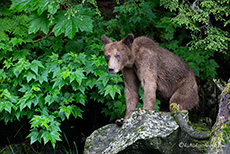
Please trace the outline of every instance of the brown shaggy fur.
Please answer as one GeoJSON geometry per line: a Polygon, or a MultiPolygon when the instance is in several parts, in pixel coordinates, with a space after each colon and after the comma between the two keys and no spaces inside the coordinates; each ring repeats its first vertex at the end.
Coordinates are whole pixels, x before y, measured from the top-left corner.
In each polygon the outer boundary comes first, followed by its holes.
{"type": "Polygon", "coordinates": [[[116,73],[121,70],[123,74],[125,87],[126,107],[126,112],[125,119],[129,117],[132,112],[136,107],[139,100],[138,89],[139,91],[139,83],[144,91],[144,102],[143,107],[144,109],[155,110],[155,103],[156,95],[163,102],[175,103],[180,105],[180,109],[188,110],[194,107],[198,107],[198,89],[193,70],[180,58],[176,55],[169,51],[159,46],[152,40],[146,37],[141,36],[134,39],[134,36],[132,34],[128,34],[125,38],[120,41],[116,42],[112,42],[107,36],[103,35],[102,37],[102,41],[104,45],[104,53],[105,57],[108,67],[110,73],[116,73]]]}

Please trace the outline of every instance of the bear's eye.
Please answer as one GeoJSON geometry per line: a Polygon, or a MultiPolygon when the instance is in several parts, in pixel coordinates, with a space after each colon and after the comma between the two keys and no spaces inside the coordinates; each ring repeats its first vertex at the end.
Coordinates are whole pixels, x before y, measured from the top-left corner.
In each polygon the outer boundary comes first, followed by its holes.
{"type": "Polygon", "coordinates": [[[110,55],[106,55],[105,58],[105,59],[107,63],[110,59],[110,55]]]}
{"type": "Polygon", "coordinates": [[[116,59],[120,60],[120,55],[116,55],[115,58],[118,58],[116,59]]]}

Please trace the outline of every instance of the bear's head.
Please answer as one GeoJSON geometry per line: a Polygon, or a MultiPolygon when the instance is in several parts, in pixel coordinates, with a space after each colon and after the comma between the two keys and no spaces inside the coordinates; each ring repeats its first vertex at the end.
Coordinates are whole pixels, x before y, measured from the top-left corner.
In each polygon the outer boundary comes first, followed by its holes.
{"type": "Polygon", "coordinates": [[[134,35],[132,34],[128,34],[125,38],[120,41],[114,42],[113,42],[105,35],[104,34],[101,38],[104,45],[104,53],[105,59],[108,65],[109,74],[110,73],[116,73],[123,69],[123,68],[127,66],[128,67],[132,65],[133,63],[131,59],[132,59],[132,44],[134,40],[134,35]]]}

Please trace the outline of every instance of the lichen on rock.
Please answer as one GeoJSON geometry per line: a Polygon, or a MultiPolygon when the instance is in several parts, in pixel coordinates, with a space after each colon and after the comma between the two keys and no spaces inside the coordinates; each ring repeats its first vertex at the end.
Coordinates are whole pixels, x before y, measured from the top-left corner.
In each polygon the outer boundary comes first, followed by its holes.
{"type": "Polygon", "coordinates": [[[170,154],[177,153],[185,153],[188,151],[193,151],[194,154],[193,147],[179,147],[180,143],[190,144],[191,138],[187,134],[180,130],[178,125],[174,119],[169,112],[152,111],[141,109],[136,109],[128,119],[124,123],[121,127],[120,127],[115,124],[110,124],[103,127],[99,129],[94,131],[86,140],[84,153],[87,154],[113,154],[120,153],[118,154],[133,153],[137,154],[152,153],[152,152],[159,153],[166,153],[170,154]]]}

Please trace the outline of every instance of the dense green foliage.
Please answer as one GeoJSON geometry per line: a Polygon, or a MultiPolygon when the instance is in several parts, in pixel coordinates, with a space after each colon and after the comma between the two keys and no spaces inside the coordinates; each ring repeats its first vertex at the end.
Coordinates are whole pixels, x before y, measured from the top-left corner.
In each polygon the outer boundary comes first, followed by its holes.
{"type": "Polygon", "coordinates": [[[11,121],[25,117],[30,120],[31,126],[31,133],[27,136],[31,138],[31,143],[44,141],[44,143],[51,141],[54,147],[57,140],[60,141],[60,125],[62,120],[68,119],[71,113],[75,118],[79,117],[82,118],[82,112],[81,107],[90,100],[94,100],[102,103],[106,102],[110,109],[105,108],[104,112],[114,118],[123,113],[125,109],[120,100],[112,101],[117,93],[121,94],[122,85],[116,84],[122,82],[122,78],[118,75],[109,75],[106,68],[106,64],[102,52],[102,47],[97,33],[92,33],[93,23],[101,21],[100,17],[95,17],[94,10],[86,7],[82,4],[76,4],[76,7],[68,7],[71,3],[64,1],[56,4],[48,0],[43,2],[48,5],[56,5],[54,10],[48,10],[52,6],[40,8],[39,4],[32,4],[36,1],[24,1],[25,3],[14,0],[9,10],[1,11],[2,20],[1,24],[5,25],[2,30],[1,49],[1,56],[2,66],[0,72],[1,87],[0,91],[1,101],[0,107],[1,117],[5,122],[11,121]],[[67,10],[56,12],[60,7],[66,7],[67,10]],[[24,12],[14,14],[15,11],[20,12],[24,9],[24,12]],[[17,25],[17,26],[8,27],[7,25],[17,25]],[[76,33],[78,36],[72,39],[76,33]],[[110,110],[115,111],[109,114],[110,110]],[[112,107],[116,105],[118,109],[112,107]],[[53,20],[54,13],[56,15],[53,20]],[[74,14],[69,15],[69,12],[74,14]],[[71,39],[67,39],[66,36],[71,39]]]}
{"type": "MultiPolygon", "coordinates": [[[[105,20],[100,14],[95,0],[79,2],[67,0],[43,0],[39,1],[27,0],[14,0],[0,2],[0,94],[0,120],[4,120],[6,124],[10,121],[19,120],[25,118],[30,120],[31,127],[29,136],[32,144],[37,141],[46,143],[50,140],[54,148],[56,141],[60,141],[60,126],[63,121],[72,115],[76,118],[82,118],[83,109],[81,108],[92,101],[105,104],[102,112],[112,120],[124,116],[125,106],[125,102],[123,92],[124,87],[121,75],[112,75],[107,72],[107,68],[103,54],[103,47],[100,39],[101,35],[105,33],[114,40],[119,40],[129,33],[133,33],[137,36],[142,35],[147,35],[157,40],[161,46],[167,48],[182,57],[194,70],[197,76],[202,78],[215,77],[218,65],[214,58],[214,54],[227,54],[230,39],[229,32],[227,27],[230,23],[229,16],[230,5],[228,0],[217,1],[213,0],[197,1],[191,3],[184,1],[180,4],[178,0],[158,0],[154,1],[148,0],[129,0],[122,4],[117,5],[114,9],[115,17],[109,20],[105,20]]],[[[140,89],[140,94],[143,98],[143,93],[140,89]]]]}
{"type": "Polygon", "coordinates": [[[193,68],[197,76],[199,76],[204,79],[210,76],[214,78],[216,74],[216,69],[218,65],[213,58],[215,53],[220,53],[227,54],[230,40],[228,28],[230,23],[229,17],[230,7],[230,2],[227,0],[218,0],[216,1],[212,0],[208,0],[202,1],[196,0],[192,2],[184,1],[180,4],[176,1],[169,1],[166,7],[179,13],[171,20],[173,24],[179,25],[186,29],[190,31],[190,35],[191,39],[187,44],[189,51],[185,50],[174,51],[177,54],[187,61],[193,68]]]}

